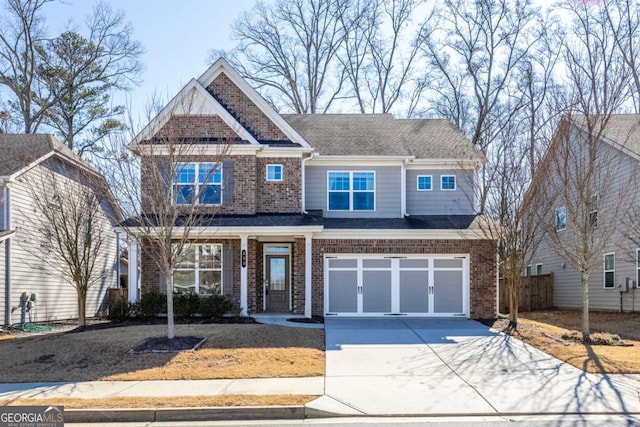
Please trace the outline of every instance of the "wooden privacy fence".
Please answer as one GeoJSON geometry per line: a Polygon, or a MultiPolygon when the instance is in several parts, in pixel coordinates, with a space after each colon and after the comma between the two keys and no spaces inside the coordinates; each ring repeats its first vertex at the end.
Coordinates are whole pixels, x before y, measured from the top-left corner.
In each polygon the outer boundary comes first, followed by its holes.
{"type": "MultiPolygon", "coordinates": [[[[548,274],[526,277],[522,277],[519,290],[519,311],[522,312],[549,309],[553,308],[553,274],[548,274]]],[[[509,313],[509,292],[504,278],[500,278],[499,283],[499,309],[500,313],[509,313]]]]}

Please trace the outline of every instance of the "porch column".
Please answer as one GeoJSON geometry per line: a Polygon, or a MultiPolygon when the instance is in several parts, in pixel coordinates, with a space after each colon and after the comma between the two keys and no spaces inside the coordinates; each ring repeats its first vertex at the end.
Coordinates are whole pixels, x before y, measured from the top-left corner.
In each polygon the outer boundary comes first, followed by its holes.
{"type": "Polygon", "coordinates": [[[240,258],[241,262],[240,279],[240,299],[241,313],[244,317],[248,315],[248,268],[247,270],[248,262],[248,235],[241,235],[241,251],[240,258]]]}
{"type": "Polygon", "coordinates": [[[312,314],[312,235],[305,235],[305,317],[311,318],[312,314]]]}
{"type": "Polygon", "coordinates": [[[128,300],[131,304],[139,301],[139,248],[137,240],[130,239],[128,243],[128,300]]]}

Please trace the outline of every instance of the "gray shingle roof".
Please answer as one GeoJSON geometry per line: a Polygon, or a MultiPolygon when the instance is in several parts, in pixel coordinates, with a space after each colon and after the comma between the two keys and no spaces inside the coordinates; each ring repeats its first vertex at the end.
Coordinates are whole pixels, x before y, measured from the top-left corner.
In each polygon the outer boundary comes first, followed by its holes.
{"type": "Polygon", "coordinates": [[[613,141],[640,155],[640,115],[636,114],[621,114],[610,116],[609,120],[604,130],[604,136],[613,141]]]}
{"type": "Polygon", "coordinates": [[[52,151],[57,151],[62,153],[67,156],[80,161],[79,159],[73,152],[51,135],[47,134],[0,134],[0,176],[9,176],[52,151]]]}
{"type": "Polygon", "coordinates": [[[391,114],[311,114],[289,115],[281,115],[304,139],[322,155],[381,156],[414,156],[420,159],[445,159],[480,160],[484,157],[475,149],[467,138],[446,119],[395,119],[391,114]]]}

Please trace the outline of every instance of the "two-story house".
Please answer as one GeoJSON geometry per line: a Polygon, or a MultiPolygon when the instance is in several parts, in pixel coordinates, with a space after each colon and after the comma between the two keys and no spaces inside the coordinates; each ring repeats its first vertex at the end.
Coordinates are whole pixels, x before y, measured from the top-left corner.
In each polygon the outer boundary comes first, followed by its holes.
{"type": "MultiPolygon", "coordinates": [[[[117,237],[112,228],[118,221],[115,208],[103,177],[91,166],[51,135],[39,134],[0,134],[0,307],[3,316],[0,324],[8,325],[20,322],[22,309],[28,301],[29,316],[25,316],[25,321],[40,322],[78,318],[78,296],[71,282],[69,262],[64,260],[61,250],[56,249],[57,244],[71,244],[76,235],[57,239],[52,236],[71,232],[73,227],[52,227],[47,216],[72,212],[81,214],[74,204],[80,201],[70,195],[95,194],[100,200],[99,211],[91,215],[93,223],[86,223],[87,234],[93,237],[95,250],[87,259],[86,268],[91,270],[93,279],[87,293],[85,311],[87,318],[106,312],[107,290],[118,286],[117,237]],[[48,205],[45,211],[41,206],[48,205]]],[[[82,249],[87,247],[79,243],[73,248],[82,249]]]]}
{"type": "Polygon", "coordinates": [[[542,237],[535,253],[529,254],[531,263],[523,274],[528,275],[553,274],[553,306],[561,308],[581,308],[583,301],[580,266],[589,271],[588,286],[589,305],[590,309],[625,311],[636,311],[640,305],[635,294],[640,292],[636,285],[640,282],[640,219],[637,194],[640,189],[640,114],[617,114],[603,117],[592,116],[588,121],[582,116],[568,117],[562,120],[534,178],[530,191],[530,212],[537,212],[539,224],[537,231],[542,237]]]}
{"type": "MultiPolygon", "coordinates": [[[[199,204],[202,217],[190,232],[194,237],[186,251],[190,261],[177,266],[172,275],[175,289],[200,293],[221,292],[232,296],[245,313],[280,312],[313,316],[372,316],[391,315],[490,318],[496,316],[497,284],[495,244],[478,231],[474,197],[474,176],[483,159],[464,135],[446,120],[399,120],[388,114],[278,114],[222,57],[197,79],[192,79],[129,145],[141,157],[144,187],[145,162],[150,155],[163,155],[157,146],[169,130],[183,142],[197,146],[198,155],[181,157],[172,184],[173,204],[199,204]],[[146,144],[155,144],[156,150],[144,150],[146,144]],[[196,188],[200,191],[196,201],[191,195],[196,188]],[[188,103],[192,108],[177,107],[188,103]]],[[[141,292],[161,291],[159,274],[144,251],[133,245],[129,253],[141,253],[141,292]]],[[[130,283],[135,284],[137,268],[131,262],[130,283]]]]}

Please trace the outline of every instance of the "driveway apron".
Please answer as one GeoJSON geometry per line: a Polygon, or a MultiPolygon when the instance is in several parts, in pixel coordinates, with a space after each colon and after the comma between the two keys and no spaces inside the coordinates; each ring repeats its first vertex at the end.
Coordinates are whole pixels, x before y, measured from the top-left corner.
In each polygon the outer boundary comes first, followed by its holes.
{"type": "Polygon", "coordinates": [[[385,415],[488,414],[573,413],[639,413],[640,407],[637,388],[616,380],[614,376],[587,374],[526,344],[471,320],[454,319],[383,318],[379,319],[329,318],[325,322],[326,340],[326,371],[325,396],[317,402],[317,409],[346,414],[385,415]]]}

